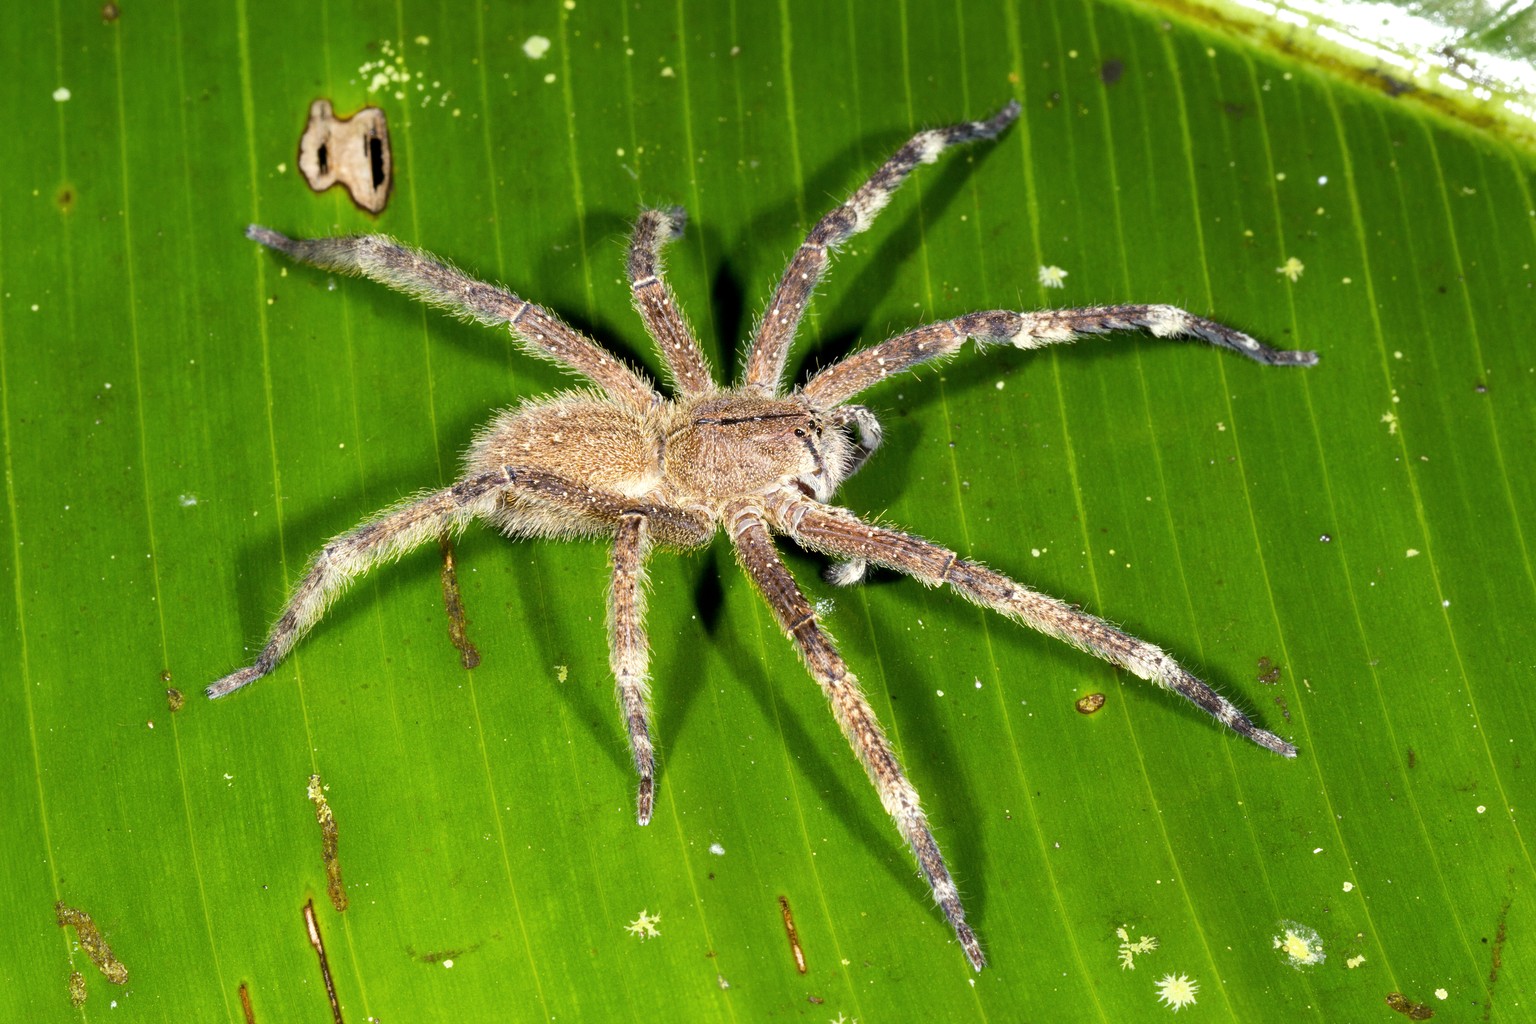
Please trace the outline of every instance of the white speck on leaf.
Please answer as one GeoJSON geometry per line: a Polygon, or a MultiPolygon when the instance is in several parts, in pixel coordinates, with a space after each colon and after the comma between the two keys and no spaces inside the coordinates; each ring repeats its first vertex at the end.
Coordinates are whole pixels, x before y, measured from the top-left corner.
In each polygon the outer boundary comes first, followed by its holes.
{"type": "Polygon", "coordinates": [[[1064,279],[1070,273],[1057,265],[1041,265],[1038,270],[1037,277],[1041,287],[1059,289],[1064,288],[1064,279]]]}
{"type": "Polygon", "coordinates": [[[58,102],[67,102],[71,97],[71,92],[69,88],[61,86],[53,91],[52,98],[58,102]]]}
{"type": "Polygon", "coordinates": [[[544,36],[535,34],[527,38],[522,45],[523,52],[529,59],[536,60],[542,59],[551,48],[551,40],[544,36]]]}
{"type": "Polygon", "coordinates": [[[1293,256],[1288,258],[1282,266],[1276,268],[1276,273],[1283,275],[1294,283],[1298,281],[1304,272],[1305,266],[1300,260],[1293,256]]]}

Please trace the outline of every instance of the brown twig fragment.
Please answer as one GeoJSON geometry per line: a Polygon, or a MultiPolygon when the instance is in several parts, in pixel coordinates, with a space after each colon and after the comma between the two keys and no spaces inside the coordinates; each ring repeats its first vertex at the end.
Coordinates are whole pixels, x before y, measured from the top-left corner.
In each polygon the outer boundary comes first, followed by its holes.
{"type": "Polygon", "coordinates": [[[254,1011],[250,996],[248,985],[243,982],[239,985],[238,993],[243,1013],[245,1024],[256,1024],[254,1011]]]}
{"type": "Polygon", "coordinates": [[[342,1015],[336,993],[317,919],[314,912],[313,901],[309,899],[304,906],[303,913],[310,943],[316,951],[323,979],[332,1011],[334,1024],[344,1024],[342,1015]]]}
{"type": "Polygon", "coordinates": [[[797,970],[801,975],[806,974],[808,969],[804,953],[800,944],[797,931],[788,902],[787,897],[780,895],[778,899],[781,911],[781,915],[797,970]]]}
{"type": "Polygon", "coordinates": [[[325,796],[323,784],[319,775],[310,775],[308,787],[308,796],[314,802],[316,817],[322,832],[322,858],[328,878],[328,895],[333,906],[338,913],[347,910],[348,900],[342,878],[337,851],[339,837],[334,815],[325,796]]]}
{"type": "Polygon", "coordinates": [[[451,643],[460,651],[461,663],[465,669],[475,669],[481,661],[478,651],[467,636],[467,624],[456,572],[454,549],[451,537],[445,533],[440,539],[440,548],[442,556],[441,579],[445,607],[448,617],[451,643]]]}
{"type": "Polygon", "coordinates": [[[86,953],[108,981],[120,985],[127,984],[128,974],[126,966],[117,959],[88,913],[70,906],[59,900],[55,906],[58,926],[63,927],[75,927],[81,950],[86,953]]]}

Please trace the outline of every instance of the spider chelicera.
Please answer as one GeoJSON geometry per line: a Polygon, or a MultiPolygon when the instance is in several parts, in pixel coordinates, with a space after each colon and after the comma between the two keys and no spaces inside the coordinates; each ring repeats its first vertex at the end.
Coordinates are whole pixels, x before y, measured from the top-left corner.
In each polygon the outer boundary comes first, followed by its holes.
{"type": "Polygon", "coordinates": [[[1031,349],[1111,331],[1143,330],[1160,337],[1191,336],[1270,365],[1311,366],[1315,353],[1275,350],[1236,330],[1170,306],[1133,304],[1033,312],[980,311],[916,328],[859,351],[788,389],[784,379],[787,353],[833,249],[867,227],[911,171],[953,145],[995,137],[1020,115],[1015,101],[987,120],[919,132],[845,201],[822,218],[793,255],[754,333],[740,382],[729,389],[717,383],[661,271],[660,250],[683,230],[681,209],[646,209],[635,227],[626,260],[634,303],[663,358],[675,395],[667,399],[642,375],[557,319],[550,311],[381,235],[296,240],[255,225],[248,236],[299,261],[332,271],[363,275],[462,316],[509,328],[522,347],[585,378],[593,389],[543,396],[499,413],[470,444],[463,476],[451,486],[406,500],[328,542],[312,560],[254,662],[209,686],[208,697],[221,697],[271,672],[351,580],[376,565],[482,518],[512,537],[610,537],[613,545],[609,608],[611,666],[639,780],[636,817],[643,826],[652,815],[654,770],[643,599],[647,556],[653,544],[685,549],[703,547],[723,527],[745,571],[796,646],[916,861],[971,964],[979,971],[986,962],[918,799],[860,687],[775,549],[773,533],[836,559],[828,579],[842,585],[858,582],[870,564],[940,585],[1183,696],[1239,735],[1283,756],[1295,757],[1295,747],[1263,729],[1156,646],[927,540],[870,522],[829,502],[837,489],[880,446],[882,432],[874,412],[849,400],[892,376],[957,352],[967,339],[1031,349]]]}

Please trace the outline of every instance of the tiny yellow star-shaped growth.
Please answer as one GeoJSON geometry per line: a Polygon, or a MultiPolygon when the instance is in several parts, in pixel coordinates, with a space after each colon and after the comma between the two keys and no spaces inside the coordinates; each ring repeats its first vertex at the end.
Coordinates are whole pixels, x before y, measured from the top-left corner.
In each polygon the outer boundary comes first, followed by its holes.
{"type": "Polygon", "coordinates": [[[637,918],[625,926],[628,932],[643,941],[652,937],[659,937],[659,931],[656,926],[661,920],[660,915],[649,915],[647,910],[643,909],[637,918]]]}
{"type": "Polygon", "coordinates": [[[1276,273],[1286,276],[1293,283],[1299,281],[1305,269],[1304,264],[1294,256],[1288,258],[1282,266],[1276,268],[1276,273]]]}
{"type": "Polygon", "coordinates": [[[1054,288],[1059,289],[1064,287],[1064,279],[1069,273],[1062,268],[1054,265],[1046,266],[1042,265],[1038,271],[1038,283],[1045,288],[1054,288]]]}
{"type": "Polygon", "coordinates": [[[1159,1000],[1175,1012],[1186,1006],[1195,1004],[1199,986],[1196,981],[1182,974],[1170,974],[1157,981],[1156,986],[1159,1000]]]}

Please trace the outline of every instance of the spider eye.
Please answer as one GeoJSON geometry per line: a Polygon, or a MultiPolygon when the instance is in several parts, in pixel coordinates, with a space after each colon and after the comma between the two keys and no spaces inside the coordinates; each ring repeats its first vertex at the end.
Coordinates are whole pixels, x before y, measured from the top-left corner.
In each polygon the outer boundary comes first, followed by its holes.
{"type": "Polygon", "coordinates": [[[801,428],[797,428],[794,430],[794,434],[796,437],[803,438],[807,436],[807,435],[805,430],[801,428]]]}

